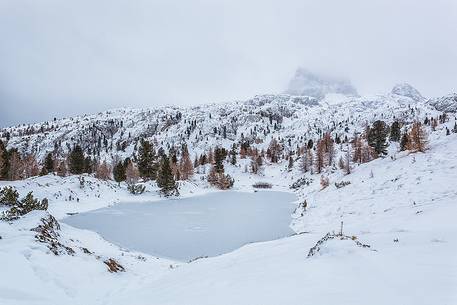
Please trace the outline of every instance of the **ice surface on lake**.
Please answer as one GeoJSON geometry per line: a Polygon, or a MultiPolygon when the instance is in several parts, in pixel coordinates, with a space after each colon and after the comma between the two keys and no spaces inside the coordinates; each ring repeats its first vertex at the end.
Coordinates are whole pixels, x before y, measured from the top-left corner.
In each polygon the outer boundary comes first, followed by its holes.
{"type": "Polygon", "coordinates": [[[284,192],[264,191],[253,193],[227,191],[186,198],[165,200],[147,203],[122,203],[115,206],[72,216],[67,218],[63,221],[72,226],[97,232],[106,239],[123,247],[163,257],[186,261],[199,256],[214,256],[229,252],[251,242],[265,241],[287,236],[293,233],[289,227],[292,212],[296,206],[293,202],[296,198],[294,194],[284,192]]]}

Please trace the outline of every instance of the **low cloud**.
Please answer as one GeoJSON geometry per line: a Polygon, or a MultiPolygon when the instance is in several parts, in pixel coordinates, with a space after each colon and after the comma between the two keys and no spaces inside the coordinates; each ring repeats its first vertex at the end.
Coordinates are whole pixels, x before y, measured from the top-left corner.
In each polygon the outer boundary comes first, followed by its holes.
{"type": "Polygon", "coordinates": [[[165,104],[183,105],[246,98],[256,94],[283,92],[298,66],[323,73],[349,78],[361,94],[387,92],[396,82],[409,81],[426,96],[442,95],[457,90],[457,10],[456,1],[380,1],[236,1],[137,1],[115,0],[108,1],[7,0],[0,2],[0,126],[83,113],[91,113],[115,107],[146,107],[165,104]]]}

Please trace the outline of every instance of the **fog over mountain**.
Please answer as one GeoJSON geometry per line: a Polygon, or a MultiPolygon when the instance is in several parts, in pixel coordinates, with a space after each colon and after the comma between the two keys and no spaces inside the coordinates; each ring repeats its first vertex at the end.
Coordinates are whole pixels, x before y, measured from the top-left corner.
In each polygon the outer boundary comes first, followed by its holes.
{"type": "Polygon", "coordinates": [[[367,2],[353,1],[261,1],[173,1],[71,0],[67,1],[47,0],[5,0],[0,2],[0,106],[0,126],[7,126],[24,122],[32,122],[126,106],[145,107],[169,104],[186,105],[247,99],[256,95],[284,92],[298,67],[303,67],[314,73],[338,79],[349,79],[359,94],[387,93],[395,83],[407,82],[415,85],[425,97],[441,96],[457,90],[457,41],[450,38],[457,36],[457,4],[454,0],[432,1],[412,1],[376,0],[367,2]]]}
{"type": "Polygon", "coordinates": [[[356,88],[352,86],[349,80],[321,76],[313,73],[303,68],[299,68],[291,80],[285,93],[292,95],[305,96],[310,96],[318,98],[322,98],[329,93],[335,93],[347,95],[358,95],[356,88]]]}

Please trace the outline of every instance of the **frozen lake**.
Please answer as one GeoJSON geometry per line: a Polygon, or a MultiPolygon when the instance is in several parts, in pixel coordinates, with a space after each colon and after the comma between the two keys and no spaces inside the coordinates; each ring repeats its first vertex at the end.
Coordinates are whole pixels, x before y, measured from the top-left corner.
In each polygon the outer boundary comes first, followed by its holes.
{"type": "Polygon", "coordinates": [[[201,256],[214,256],[229,252],[251,242],[266,241],[288,236],[293,233],[289,226],[291,219],[291,215],[297,204],[291,203],[296,200],[296,196],[290,193],[273,191],[261,191],[254,193],[227,191],[197,196],[189,198],[164,200],[147,203],[123,203],[110,207],[68,217],[63,222],[78,228],[91,230],[97,232],[106,239],[125,248],[136,250],[158,256],[184,261],[201,256]]]}

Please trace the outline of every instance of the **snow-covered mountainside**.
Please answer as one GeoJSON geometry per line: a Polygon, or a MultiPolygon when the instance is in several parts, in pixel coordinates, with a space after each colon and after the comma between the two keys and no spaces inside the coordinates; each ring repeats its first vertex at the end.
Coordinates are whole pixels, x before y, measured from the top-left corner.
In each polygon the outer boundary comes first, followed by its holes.
{"type": "Polygon", "coordinates": [[[321,98],[330,93],[342,94],[352,96],[358,96],[357,91],[348,80],[331,77],[327,77],[313,73],[300,67],[296,72],[294,76],[290,81],[287,89],[285,92],[286,94],[307,96],[311,96],[317,98],[321,98]]]}
{"type": "Polygon", "coordinates": [[[334,136],[353,138],[354,134],[362,132],[366,126],[377,120],[383,120],[390,124],[394,119],[407,123],[438,115],[438,110],[421,99],[416,100],[395,90],[396,94],[391,94],[362,97],[350,97],[339,94],[327,94],[321,101],[312,97],[284,95],[261,95],[248,100],[221,104],[211,104],[185,108],[169,106],[146,109],[117,109],[91,115],[87,115],[1,129],[0,134],[9,138],[8,148],[16,147],[23,154],[34,154],[42,161],[48,152],[53,152],[58,157],[64,157],[75,144],[80,144],[88,155],[96,159],[110,161],[117,156],[124,158],[134,155],[141,138],[152,139],[156,146],[168,150],[172,146],[179,147],[185,142],[188,146],[192,156],[205,152],[217,145],[228,148],[234,143],[247,141],[254,147],[265,150],[272,138],[278,139],[284,146],[286,154],[302,146],[309,140],[316,141],[325,132],[330,132],[334,136]]]}
{"type": "MultiPolygon", "coordinates": [[[[233,191],[255,193],[254,183],[261,182],[275,191],[293,192],[297,197],[297,206],[290,219],[294,235],[271,241],[251,243],[223,255],[180,262],[123,248],[104,239],[95,232],[78,229],[61,221],[71,215],[121,203],[142,202],[150,204],[163,199],[156,181],[146,181],[144,194],[131,195],[127,183],[96,179],[93,174],[58,176],[53,173],[16,181],[0,181],[0,187],[13,186],[23,198],[30,191],[37,198],[47,198],[48,210],[35,210],[16,219],[1,219],[0,225],[0,304],[12,305],[149,304],[223,305],[242,304],[283,305],[308,304],[404,304],[408,305],[457,304],[457,261],[454,256],[457,249],[455,217],[457,213],[457,193],[454,184],[457,179],[457,142],[456,117],[450,113],[444,115],[436,104],[419,97],[416,89],[402,84],[387,94],[361,97],[334,92],[321,98],[287,95],[261,95],[246,101],[186,107],[165,106],[147,109],[117,109],[99,113],[1,129],[0,134],[8,148],[16,148],[23,154],[35,154],[41,162],[49,151],[57,158],[65,158],[73,145],[80,144],[86,154],[98,160],[112,161],[117,157],[135,157],[140,138],[145,138],[167,151],[186,142],[192,157],[220,146],[226,147],[247,142],[253,147],[266,150],[274,137],[285,149],[281,152],[285,157],[274,162],[265,157],[258,173],[247,169],[252,160],[237,153],[237,163],[222,161],[225,172],[234,178],[233,191]],[[427,145],[423,152],[416,152],[407,145],[400,151],[400,142],[387,140],[386,154],[363,163],[351,159],[349,141],[362,134],[377,120],[400,123],[402,134],[416,121],[424,122],[419,136],[427,145]],[[335,158],[319,172],[302,169],[306,154],[296,152],[311,140],[317,142],[327,131],[335,141],[335,158]],[[339,166],[337,159],[346,156],[348,163],[339,166]]],[[[186,181],[178,181],[180,197],[187,197],[214,192],[225,192],[212,187],[207,180],[211,163],[196,166],[194,175],[186,181]]],[[[5,205],[0,205],[0,215],[9,208],[5,205]]],[[[130,232],[148,238],[147,232],[130,232]]]]}
{"type": "Polygon", "coordinates": [[[445,112],[453,112],[453,113],[457,112],[457,93],[453,93],[442,97],[434,98],[433,98],[429,100],[429,104],[435,107],[437,110],[445,112]]]}
{"type": "MultiPolygon", "coordinates": [[[[250,244],[230,253],[189,263],[180,263],[120,248],[104,240],[97,233],[73,228],[61,223],[57,239],[63,246],[71,248],[71,252],[62,247],[60,255],[51,254],[47,244],[34,241],[38,232],[29,230],[38,227],[50,213],[60,220],[69,213],[91,210],[126,200],[153,201],[159,199],[154,184],[148,185],[148,192],[138,197],[133,197],[125,190],[125,186],[88,177],[83,189],[75,176],[63,178],[52,175],[13,182],[0,182],[0,186],[9,185],[17,187],[21,195],[31,190],[39,197],[45,196],[50,199],[48,212],[33,212],[14,222],[0,221],[0,261],[2,261],[0,283],[0,304],[8,304],[177,304],[299,304],[303,303],[322,304],[456,304],[457,263],[455,259],[457,227],[454,219],[457,212],[457,193],[453,184],[457,177],[457,133],[446,136],[445,129],[453,126],[456,121],[452,118],[429,133],[429,149],[424,153],[398,152],[395,143],[390,146],[388,156],[353,168],[351,174],[345,175],[339,170],[329,168],[326,173],[330,180],[330,185],[321,191],[318,175],[304,174],[296,167],[289,172],[282,163],[267,167],[263,177],[239,172],[235,186],[240,191],[252,191],[251,183],[259,179],[274,184],[274,189],[286,189],[292,181],[304,176],[310,183],[296,190],[301,202],[306,199],[308,207],[299,206],[293,216],[292,226],[298,235],[267,242],[250,244]],[[109,273],[105,264],[111,258],[121,264],[126,272],[109,273]],[[343,235],[351,238],[322,238],[329,232],[340,231],[340,221],[344,222],[343,235]],[[313,255],[309,256],[311,248],[316,249],[313,255]],[[78,200],[68,200],[70,195],[78,200]]],[[[182,196],[188,196],[209,191],[188,183],[182,186],[182,196]]],[[[233,172],[238,168],[227,165],[228,171],[233,172]]]]}

